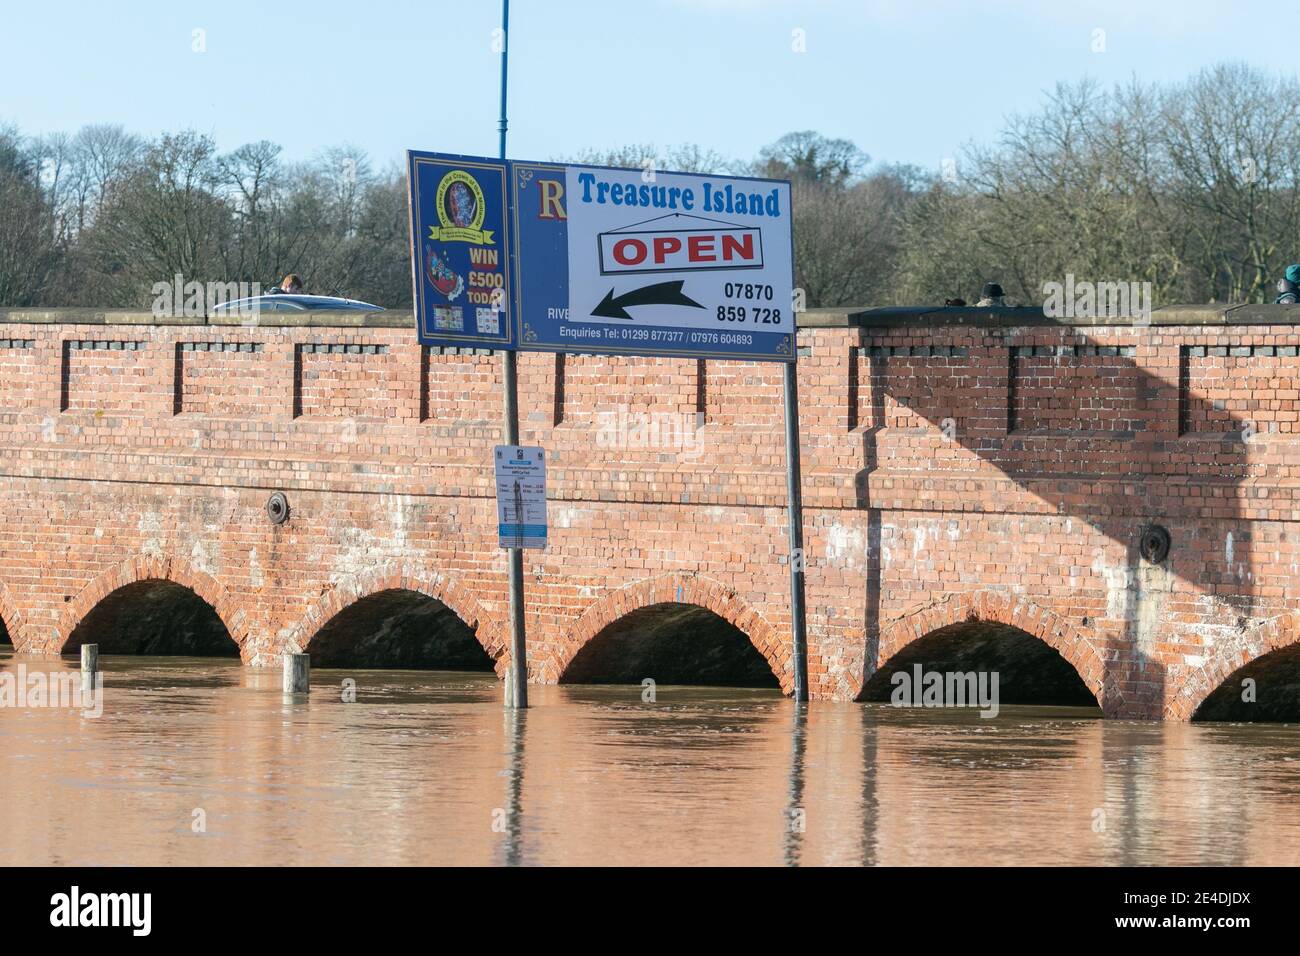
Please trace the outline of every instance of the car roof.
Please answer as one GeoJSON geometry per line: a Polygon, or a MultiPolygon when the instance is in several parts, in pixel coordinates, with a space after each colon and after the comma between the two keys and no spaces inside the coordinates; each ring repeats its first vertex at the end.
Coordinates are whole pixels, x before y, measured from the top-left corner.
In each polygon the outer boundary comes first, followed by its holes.
{"type": "Polygon", "coordinates": [[[382,307],[365,302],[344,297],[281,293],[250,297],[226,302],[214,307],[213,312],[223,312],[248,309],[263,309],[281,311],[383,311],[382,307]]]}

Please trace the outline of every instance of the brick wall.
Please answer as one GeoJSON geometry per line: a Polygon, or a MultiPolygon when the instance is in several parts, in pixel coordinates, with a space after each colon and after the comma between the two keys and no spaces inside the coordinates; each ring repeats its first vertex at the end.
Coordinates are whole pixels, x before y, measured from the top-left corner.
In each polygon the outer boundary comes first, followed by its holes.
{"type": "Polygon", "coordinates": [[[61,411],[75,411],[144,413],[151,410],[150,401],[157,393],[159,383],[151,380],[147,361],[142,355],[150,343],[136,338],[122,338],[115,331],[112,338],[65,339],[63,343],[61,411]]]}
{"type": "Polygon", "coordinates": [[[175,414],[191,414],[213,418],[250,418],[259,416],[269,396],[258,359],[265,350],[264,343],[207,339],[177,342],[175,393],[173,397],[175,414]]]}
{"type": "Polygon", "coordinates": [[[1108,432],[1125,433],[1140,430],[1144,425],[1140,412],[1143,374],[1134,362],[1136,347],[1087,344],[1065,344],[1041,346],[1014,346],[1008,350],[1011,364],[1009,426],[1012,431],[1108,432]]]}
{"type": "Polygon", "coordinates": [[[418,395],[418,386],[409,381],[409,376],[394,375],[396,359],[388,344],[364,340],[358,341],[309,342],[295,344],[294,416],[356,419],[412,418],[413,398],[418,395]]]}
{"type": "Polygon", "coordinates": [[[1292,434],[1300,431],[1300,366],[1296,355],[1300,352],[1300,336],[1283,336],[1277,344],[1236,344],[1190,344],[1182,346],[1181,432],[1186,433],[1214,433],[1239,432],[1248,427],[1253,431],[1292,434]]]}
{"type": "MultiPolygon", "coordinates": [[[[803,329],[799,360],[812,690],[819,697],[852,698],[881,663],[924,634],[972,616],[1018,627],[1062,652],[1110,714],[1182,718],[1244,662],[1293,640],[1300,542],[1293,527],[1295,389],[1290,369],[1297,338],[1284,327],[1180,321],[1137,327],[998,326],[973,318],[960,324],[882,323],[803,329]],[[1174,544],[1168,561],[1153,566],[1138,554],[1138,535],[1152,521],[1169,528],[1174,544]],[[1260,426],[1245,441],[1235,426],[1247,418],[1260,426]]],[[[111,590],[150,576],[176,580],[216,607],[249,664],[270,664],[289,642],[304,646],[331,615],[380,588],[413,587],[448,604],[503,667],[508,623],[503,554],[496,547],[489,449],[500,440],[500,357],[468,351],[421,349],[408,327],[222,326],[32,320],[17,312],[0,317],[0,515],[0,620],[23,651],[53,653],[111,590]],[[291,520],[273,526],[263,510],[272,489],[290,496],[291,520]]],[[[761,363],[524,354],[520,360],[522,440],[548,449],[551,546],[525,555],[531,678],[559,681],[581,646],[637,608],[661,602],[697,603],[744,630],[788,689],[791,680],[780,367],[761,363]]]]}
{"type": "Polygon", "coordinates": [[[35,402],[38,392],[38,378],[40,367],[36,360],[35,339],[15,336],[6,331],[0,331],[0,408],[11,409],[26,407],[35,402]]]}

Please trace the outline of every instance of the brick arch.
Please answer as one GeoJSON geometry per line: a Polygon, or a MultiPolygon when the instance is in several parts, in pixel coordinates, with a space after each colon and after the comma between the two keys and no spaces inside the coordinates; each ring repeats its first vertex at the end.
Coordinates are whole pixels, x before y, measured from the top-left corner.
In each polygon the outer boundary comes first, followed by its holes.
{"type": "Polygon", "coordinates": [[[865,674],[854,698],[860,699],[870,678],[882,666],[909,645],[944,627],[967,622],[997,623],[1017,628],[1037,638],[1058,652],[1073,668],[1108,717],[1121,710],[1123,699],[1114,675],[1107,672],[1104,657],[1088,636],[1059,615],[1014,594],[990,589],[956,594],[916,609],[886,626],[882,632],[874,668],[865,674]]]}
{"type": "Polygon", "coordinates": [[[376,569],[330,588],[311,604],[300,623],[284,638],[284,645],[310,652],[310,644],[318,632],[338,614],[358,601],[383,591],[404,590],[420,593],[443,604],[474,631],[475,638],[494,662],[497,675],[503,677],[509,664],[509,650],[507,633],[499,622],[485,612],[479,602],[471,593],[443,574],[423,572],[404,567],[388,567],[376,569]]]}
{"type": "Polygon", "coordinates": [[[140,555],[102,573],[82,589],[66,607],[60,618],[55,651],[60,654],[76,628],[101,601],[119,588],[142,581],[161,580],[186,587],[212,607],[243,654],[249,629],[246,616],[226,588],[212,576],[195,568],[185,560],[169,556],[140,555]]]}
{"type": "Polygon", "coordinates": [[[706,609],[739,629],[766,661],[785,694],[793,694],[793,674],[791,666],[791,648],[756,610],[738,597],[733,589],[719,582],[697,574],[681,572],[668,574],[642,580],[608,593],[586,609],[570,631],[569,637],[557,656],[541,665],[541,679],[546,683],[558,683],[580,650],[610,625],[632,612],[651,605],[667,603],[690,604],[706,609]]]}
{"type": "Polygon", "coordinates": [[[1252,627],[1227,649],[1219,650],[1195,672],[1195,676],[1183,681],[1180,693],[1165,707],[1165,720],[1190,721],[1201,704],[1240,669],[1275,651],[1288,647],[1300,641],[1300,613],[1289,612],[1252,627]]]}
{"type": "Polygon", "coordinates": [[[24,623],[22,614],[6,585],[0,580],[0,618],[8,635],[15,652],[20,651],[22,647],[24,623]]]}

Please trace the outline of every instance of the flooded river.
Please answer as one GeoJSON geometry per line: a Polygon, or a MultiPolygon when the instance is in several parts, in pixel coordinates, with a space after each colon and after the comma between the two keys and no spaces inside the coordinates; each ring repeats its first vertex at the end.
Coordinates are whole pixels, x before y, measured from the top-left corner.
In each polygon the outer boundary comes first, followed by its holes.
{"type": "MultiPolygon", "coordinates": [[[[618,864],[856,865],[861,864],[1300,864],[1300,727],[1273,725],[1175,725],[1101,721],[1090,711],[1006,706],[995,720],[953,710],[901,710],[884,705],[814,703],[803,717],[775,691],[659,686],[655,703],[643,702],[638,686],[532,687],[530,711],[511,717],[500,707],[501,687],[491,674],[315,669],[309,697],[284,698],[278,674],[210,658],[106,657],[103,714],[93,719],[71,709],[0,707],[0,864],[618,864]],[[346,678],[356,680],[356,702],[342,701],[346,678]]],[[[75,663],[27,663],[28,668],[73,668],[75,663]]],[[[0,667],[13,672],[18,664],[5,652],[0,667]]]]}

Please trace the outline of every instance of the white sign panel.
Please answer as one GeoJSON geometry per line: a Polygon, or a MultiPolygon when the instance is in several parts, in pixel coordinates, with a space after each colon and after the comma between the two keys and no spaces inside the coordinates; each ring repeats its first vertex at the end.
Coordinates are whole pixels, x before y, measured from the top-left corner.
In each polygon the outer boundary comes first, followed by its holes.
{"type": "Polygon", "coordinates": [[[790,190],[786,182],[703,175],[569,166],[566,171],[569,321],[628,330],[609,334],[628,336],[658,335],[668,348],[687,349],[694,347],[743,352],[765,338],[794,333],[790,190]],[[739,335],[749,342],[733,341],[739,335]]]}
{"type": "Polygon", "coordinates": [[[499,542],[500,548],[545,548],[547,543],[546,487],[544,451],[541,447],[499,445],[494,450],[499,542]]]}

